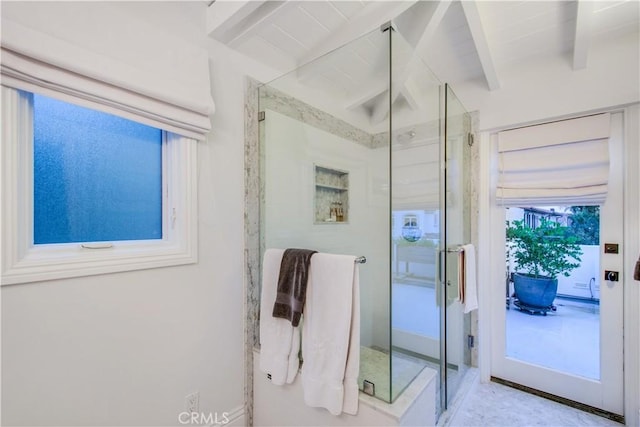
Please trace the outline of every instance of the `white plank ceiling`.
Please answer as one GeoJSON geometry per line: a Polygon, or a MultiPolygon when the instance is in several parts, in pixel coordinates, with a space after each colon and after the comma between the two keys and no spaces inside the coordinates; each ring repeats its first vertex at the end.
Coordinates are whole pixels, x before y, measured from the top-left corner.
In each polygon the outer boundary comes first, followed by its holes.
{"type": "Polygon", "coordinates": [[[431,82],[455,83],[472,80],[482,81],[487,90],[500,90],[500,72],[513,64],[561,55],[575,71],[589,66],[589,52],[595,44],[610,43],[614,45],[617,38],[640,33],[640,4],[639,0],[579,1],[359,1],[242,1],[216,0],[208,6],[207,24],[209,36],[246,55],[283,73],[298,70],[289,76],[295,83],[327,95],[348,114],[360,114],[373,126],[382,121],[388,113],[388,53],[388,40],[379,29],[384,22],[392,21],[396,30],[393,55],[395,68],[391,95],[397,105],[417,113],[425,107],[420,101],[431,82]],[[344,45],[348,45],[334,54],[322,56],[344,45]],[[318,58],[310,66],[300,67],[318,58]],[[431,72],[434,77],[424,79],[431,72]]]}

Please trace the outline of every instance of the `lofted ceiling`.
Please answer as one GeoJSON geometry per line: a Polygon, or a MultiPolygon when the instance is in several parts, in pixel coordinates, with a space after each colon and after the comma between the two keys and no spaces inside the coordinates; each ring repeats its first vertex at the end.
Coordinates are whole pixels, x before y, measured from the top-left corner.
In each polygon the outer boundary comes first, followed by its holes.
{"type": "Polygon", "coordinates": [[[324,96],[335,110],[339,109],[362,127],[375,128],[388,116],[388,96],[407,116],[423,114],[428,107],[428,92],[441,81],[454,85],[460,82],[476,81],[488,91],[500,91],[502,71],[514,65],[551,57],[561,57],[577,72],[589,66],[589,52],[595,45],[609,43],[614,46],[617,38],[640,33],[640,4],[639,0],[577,1],[334,1],[241,1],[217,0],[209,4],[207,14],[207,29],[209,36],[237,51],[287,75],[287,85],[306,88],[324,96]],[[387,22],[392,22],[395,31],[393,45],[394,78],[389,91],[388,62],[389,41],[379,28],[387,22]]]}

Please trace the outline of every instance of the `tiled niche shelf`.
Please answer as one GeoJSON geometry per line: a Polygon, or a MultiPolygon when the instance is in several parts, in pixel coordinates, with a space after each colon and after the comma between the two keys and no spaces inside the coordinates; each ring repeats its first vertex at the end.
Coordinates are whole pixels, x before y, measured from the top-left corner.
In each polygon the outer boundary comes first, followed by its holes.
{"type": "Polygon", "coordinates": [[[314,224],[343,224],[348,222],[349,215],[348,214],[349,206],[348,202],[349,182],[349,172],[318,165],[314,165],[315,187],[315,213],[314,224]]]}

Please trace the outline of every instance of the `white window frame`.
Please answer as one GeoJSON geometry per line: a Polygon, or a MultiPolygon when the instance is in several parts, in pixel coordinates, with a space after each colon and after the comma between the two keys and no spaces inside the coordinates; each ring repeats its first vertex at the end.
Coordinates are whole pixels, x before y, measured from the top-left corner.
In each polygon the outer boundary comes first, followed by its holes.
{"type": "Polygon", "coordinates": [[[30,96],[14,89],[2,87],[2,195],[2,285],[8,285],[92,275],[197,263],[197,141],[168,132],[163,132],[163,192],[162,239],[103,242],[92,242],[33,245],[33,108],[30,96]]]}

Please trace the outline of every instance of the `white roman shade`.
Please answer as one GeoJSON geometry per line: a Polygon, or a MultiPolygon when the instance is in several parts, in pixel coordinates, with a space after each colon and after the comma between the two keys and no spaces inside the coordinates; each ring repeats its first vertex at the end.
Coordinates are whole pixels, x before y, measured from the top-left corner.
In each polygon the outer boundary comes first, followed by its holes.
{"type": "Polygon", "coordinates": [[[440,179],[439,156],[439,144],[426,144],[415,147],[408,148],[394,149],[392,156],[393,160],[392,197],[393,209],[404,210],[422,209],[427,210],[438,210],[440,206],[440,179]]]}
{"type": "Polygon", "coordinates": [[[192,138],[203,139],[210,129],[210,116],[215,111],[211,97],[208,56],[205,50],[135,19],[107,6],[94,3],[94,10],[89,10],[90,5],[79,5],[89,13],[69,17],[62,13],[50,18],[58,21],[46,28],[32,28],[28,24],[15,22],[3,16],[1,47],[1,85],[52,97],[116,115],[192,138]]]}
{"type": "Polygon", "coordinates": [[[606,113],[505,131],[498,133],[498,179],[496,195],[498,204],[505,206],[521,206],[569,204],[576,205],[598,204],[605,203],[609,173],[609,159],[608,142],[610,131],[610,115],[606,113]]]}

